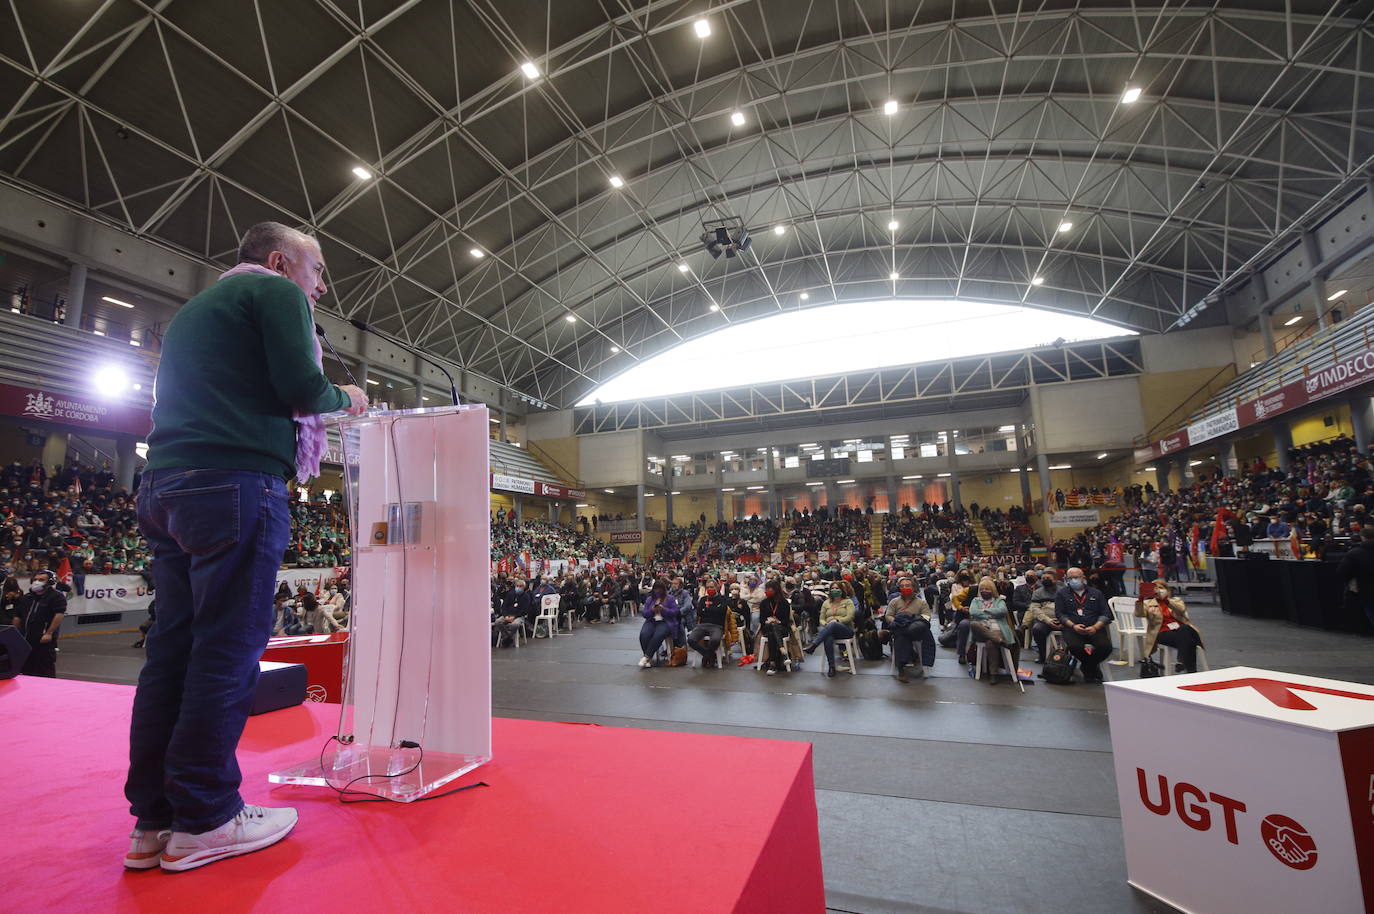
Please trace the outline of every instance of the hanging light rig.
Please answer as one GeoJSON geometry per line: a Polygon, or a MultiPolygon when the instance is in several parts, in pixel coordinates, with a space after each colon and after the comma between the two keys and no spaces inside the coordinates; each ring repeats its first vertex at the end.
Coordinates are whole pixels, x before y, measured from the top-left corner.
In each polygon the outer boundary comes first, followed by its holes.
{"type": "Polygon", "coordinates": [[[749,251],[752,245],[752,240],[741,219],[733,216],[718,220],[703,221],[704,232],[699,238],[713,259],[718,259],[723,253],[729,258],[737,257],[739,253],[749,251]]]}

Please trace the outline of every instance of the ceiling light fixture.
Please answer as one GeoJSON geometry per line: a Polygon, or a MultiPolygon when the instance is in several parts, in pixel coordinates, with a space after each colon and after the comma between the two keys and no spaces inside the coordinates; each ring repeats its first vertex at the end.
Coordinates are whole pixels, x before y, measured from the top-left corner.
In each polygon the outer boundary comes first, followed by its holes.
{"type": "Polygon", "coordinates": [[[1097,455],[1097,459],[1101,460],[1106,458],[1108,455],[1108,453],[1104,452],[1097,455]]]}
{"type": "Polygon", "coordinates": [[[1339,298],[1348,294],[1348,289],[1343,289],[1336,292],[1329,296],[1328,295],[1327,301],[1329,302],[1337,300],[1339,298]]]}
{"type": "Polygon", "coordinates": [[[714,313],[720,311],[720,306],[714,303],[710,305],[709,310],[714,313]]]}
{"type": "Polygon", "coordinates": [[[613,188],[620,188],[624,186],[624,179],[618,175],[611,175],[609,178],[609,182],[613,188]]]}
{"type": "Polygon", "coordinates": [[[799,297],[801,301],[805,301],[809,299],[809,293],[805,292],[801,292],[799,297]]]}
{"type": "Polygon", "coordinates": [[[711,25],[708,19],[704,18],[700,18],[695,21],[693,25],[695,33],[698,38],[708,38],[711,34],[711,25]]]}
{"type": "Polygon", "coordinates": [[[101,300],[119,306],[130,309],[134,309],[136,305],[108,296],[103,296],[101,300]]]}
{"type": "Polygon", "coordinates": [[[565,321],[569,323],[575,323],[577,319],[575,315],[571,314],[567,314],[564,318],[565,321]]]}
{"type": "Polygon", "coordinates": [[[1031,284],[1035,286],[1039,286],[1043,285],[1045,281],[1043,277],[1037,275],[1032,278],[1031,284]]]}
{"type": "Polygon", "coordinates": [[[901,477],[904,480],[912,480],[924,478],[919,474],[915,475],[909,475],[901,477]]]}
{"type": "Polygon", "coordinates": [[[1071,465],[1064,464],[1066,465],[1053,465],[1047,468],[1053,470],[1067,470],[1072,468],[1071,465]]]}
{"type": "Polygon", "coordinates": [[[884,113],[889,116],[895,115],[897,113],[899,106],[897,101],[891,99],[886,101],[883,107],[884,113]]]}
{"type": "Polygon", "coordinates": [[[734,111],[730,116],[731,123],[735,126],[743,126],[745,123],[745,116],[743,112],[739,111],[734,111]]]}
{"type": "Polygon", "coordinates": [[[610,349],[612,354],[618,353],[621,351],[620,347],[612,345],[610,349]]]}
{"type": "Polygon", "coordinates": [[[531,80],[536,79],[540,76],[540,72],[537,66],[532,62],[527,61],[520,64],[520,68],[526,78],[531,80]]]}
{"type": "Polygon", "coordinates": [[[685,263],[679,263],[677,268],[679,272],[685,274],[689,272],[690,268],[688,264],[684,262],[685,263]]]}
{"type": "Polygon", "coordinates": [[[900,223],[896,220],[891,220],[887,225],[888,231],[897,231],[900,227],[900,223]]]}
{"type": "Polygon", "coordinates": [[[785,226],[781,225],[776,225],[773,229],[773,233],[777,236],[781,236],[785,234],[786,230],[785,226]]]}
{"type": "Polygon", "coordinates": [[[485,257],[485,252],[478,248],[475,247],[470,249],[469,254],[475,259],[480,259],[485,257]]]}
{"type": "Polygon", "coordinates": [[[1065,233],[1073,229],[1074,223],[1070,221],[1061,221],[1058,226],[1058,233],[1065,233]]]}
{"type": "Polygon", "coordinates": [[[1303,319],[1303,315],[1298,314],[1284,322],[1284,326],[1291,326],[1299,322],[1303,319]]]}
{"type": "Polygon", "coordinates": [[[895,281],[899,279],[900,275],[898,272],[894,271],[889,274],[890,280],[895,281]]]}
{"type": "Polygon", "coordinates": [[[360,166],[354,166],[351,170],[352,174],[361,180],[368,180],[372,178],[372,172],[366,168],[359,165],[360,166]]]}
{"type": "Polygon", "coordinates": [[[1121,99],[1122,104],[1132,104],[1139,100],[1143,91],[1137,87],[1128,87],[1125,90],[1121,99]]]}

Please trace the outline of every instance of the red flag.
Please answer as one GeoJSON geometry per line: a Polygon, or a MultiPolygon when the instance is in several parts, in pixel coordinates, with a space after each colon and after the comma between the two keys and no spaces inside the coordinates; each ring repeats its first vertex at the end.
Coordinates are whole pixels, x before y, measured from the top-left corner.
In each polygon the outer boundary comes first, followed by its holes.
{"type": "Polygon", "coordinates": [[[73,573],[69,559],[65,556],[60,563],[55,573],[59,582],[70,585],[73,580],[73,573]]]}
{"type": "Polygon", "coordinates": [[[1209,554],[1214,556],[1219,554],[1219,540],[1226,535],[1225,521],[1235,518],[1235,515],[1225,507],[1220,507],[1218,511],[1209,545],[1209,554]]]}

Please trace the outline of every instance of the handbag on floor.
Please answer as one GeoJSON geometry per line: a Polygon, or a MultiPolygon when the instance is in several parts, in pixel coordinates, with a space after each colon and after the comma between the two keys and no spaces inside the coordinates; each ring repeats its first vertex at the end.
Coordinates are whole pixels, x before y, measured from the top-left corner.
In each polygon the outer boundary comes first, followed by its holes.
{"type": "Polygon", "coordinates": [[[1143,679],[1161,677],[1163,673],[1161,666],[1151,657],[1146,657],[1139,662],[1139,678],[1143,679]]]}
{"type": "Polygon", "coordinates": [[[677,646],[672,649],[668,663],[669,667],[680,667],[686,665],[688,656],[688,648],[681,646],[677,646]]]}
{"type": "Polygon", "coordinates": [[[1066,648],[1056,647],[1050,650],[1039,677],[1052,684],[1073,684],[1073,665],[1072,656],[1066,648]]]}

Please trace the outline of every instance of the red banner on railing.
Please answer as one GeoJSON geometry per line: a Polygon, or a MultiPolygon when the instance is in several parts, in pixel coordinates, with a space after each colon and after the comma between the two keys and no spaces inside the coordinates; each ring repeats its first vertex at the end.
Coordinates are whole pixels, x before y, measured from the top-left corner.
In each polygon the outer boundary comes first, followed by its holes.
{"type": "MultiPolygon", "coordinates": [[[[1374,382],[1374,346],[1366,348],[1338,362],[1251,400],[1240,403],[1235,409],[1235,428],[1242,428],[1262,422],[1312,403],[1347,391],[1363,384],[1374,382]]],[[[1192,440],[1188,428],[1155,442],[1148,447],[1149,459],[1166,456],[1208,439],[1192,440]]],[[[1142,447],[1136,453],[1137,460],[1143,462],[1148,449],[1142,447]]],[[[1195,425],[1206,425],[1207,418],[1195,425]]]]}

